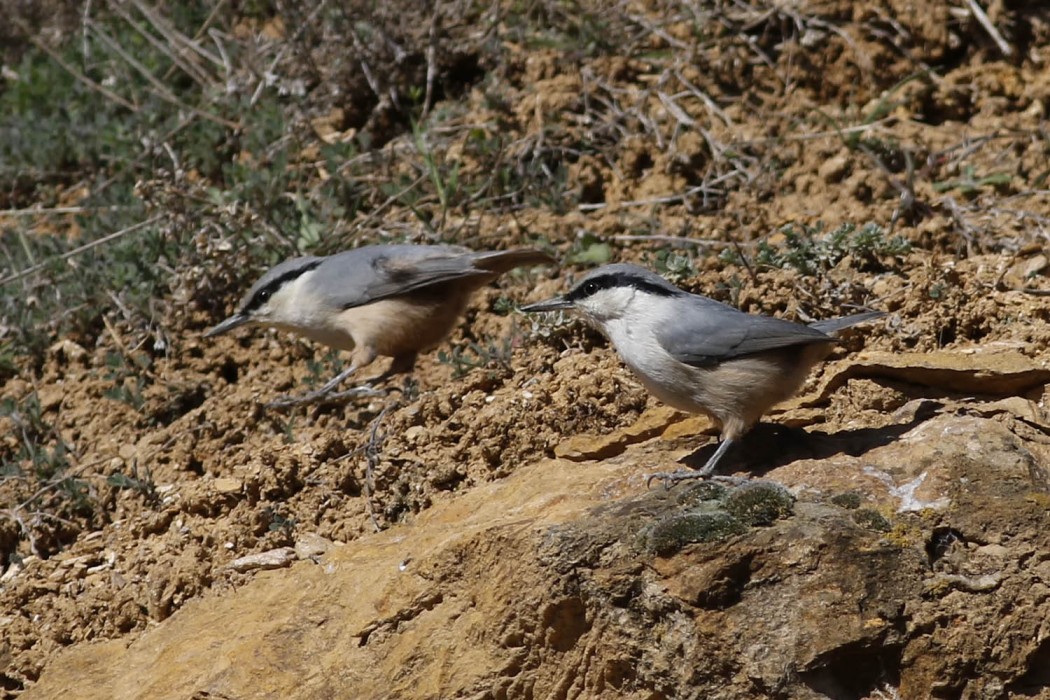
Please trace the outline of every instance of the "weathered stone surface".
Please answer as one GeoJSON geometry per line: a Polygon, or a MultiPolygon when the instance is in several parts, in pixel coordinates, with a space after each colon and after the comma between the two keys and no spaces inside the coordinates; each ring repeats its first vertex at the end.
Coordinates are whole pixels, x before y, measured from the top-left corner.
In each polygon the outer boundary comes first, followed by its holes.
{"type": "Polygon", "coordinates": [[[268,551],[244,556],[234,560],[227,565],[229,569],[242,573],[257,570],[265,570],[281,568],[288,566],[296,559],[296,550],[290,547],[284,547],[268,551]]]}
{"type": "Polygon", "coordinates": [[[134,640],[74,646],[22,698],[355,697],[863,698],[900,688],[900,697],[929,697],[935,693],[992,698],[1044,684],[1050,599],[1050,538],[1046,526],[1046,455],[1024,450],[1008,420],[940,415],[875,441],[868,434],[808,435],[818,452],[830,445],[843,451],[820,459],[791,461],[763,475],[795,493],[765,526],[744,526],[739,534],[684,545],[669,556],[657,556],[645,542],[652,523],[718,499],[731,502],[740,487],[645,489],[641,470],[655,442],[631,446],[617,458],[588,462],[544,461],[431,508],[411,524],[394,527],[278,571],[265,571],[229,593],[196,599],[134,640]],[[864,509],[882,518],[890,530],[854,515],[864,509]]]}

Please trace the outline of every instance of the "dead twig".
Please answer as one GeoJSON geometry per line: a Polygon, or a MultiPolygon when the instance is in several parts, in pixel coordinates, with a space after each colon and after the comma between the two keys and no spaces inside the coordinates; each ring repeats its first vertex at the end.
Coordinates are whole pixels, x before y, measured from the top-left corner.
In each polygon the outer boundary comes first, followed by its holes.
{"type": "Polygon", "coordinates": [[[966,3],[974,17],[990,37],[997,46],[1000,52],[1006,57],[1011,57],[1013,53],[1012,47],[1005,41],[981,6],[974,0],[966,0],[966,3]]]}
{"type": "Polygon", "coordinates": [[[685,126],[694,126],[696,123],[694,119],[685,113],[683,109],[675,102],[673,97],[661,91],[657,91],[657,95],[660,101],[672,116],[681,124],[685,126]]]}
{"type": "Polygon", "coordinates": [[[972,257],[974,253],[973,247],[975,230],[965,219],[962,209],[952,196],[945,196],[941,198],[941,202],[948,210],[951,215],[956,227],[962,235],[965,242],[968,257],[972,257]]]}
{"type": "Polygon", "coordinates": [[[120,230],[66,252],[60,255],[51,257],[42,262],[1,279],[0,286],[22,279],[44,268],[51,263],[58,260],[65,260],[134,232],[138,231],[161,220],[164,215],[157,215],[146,220],[120,230]]]}
{"type": "Polygon", "coordinates": [[[735,126],[733,122],[730,118],[717,104],[709,95],[686,79],[679,68],[675,68],[673,72],[675,77],[687,91],[701,101],[707,109],[710,112],[719,118],[726,126],[731,127],[735,126]]]}
{"type": "Polygon", "coordinates": [[[386,435],[380,436],[378,431],[382,420],[389,411],[395,404],[385,406],[372,422],[368,441],[363,448],[366,459],[366,464],[363,494],[370,520],[376,532],[380,532],[382,529],[375,514],[372,498],[375,489],[374,482],[374,473],[379,460],[381,447],[386,435]]]}
{"type": "MultiPolygon", "coordinates": [[[[254,106],[260,97],[265,87],[270,84],[271,77],[280,61],[284,58],[289,47],[293,47],[317,16],[327,5],[327,0],[321,0],[303,20],[296,32],[288,39],[282,42],[279,50],[270,65],[268,70],[264,73],[248,104],[254,106]]],[[[352,33],[355,49],[359,44],[356,33],[352,33]]]]}
{"type": "Polygon", "coordinates": [[[646,17],[637,14],[627,13],[624,15],[631,21],[637,24],[650,33],[659,37],[669,45],[680,50],[687,50],[691,48],[688,44],[677,39],[671,35],[661,27],[649,21],[646,17]]]}
{"type": "Polygon", "coordinates": [[[592,211],[611,207],[615,210],[630,207],[683,202],[690,197],[701,193],[705,195],[720,196],[725,193],[713,187],[733,177],[733,171],[717,178],[709,183],[706,182],[691,188],[681,193],[658,197],[621,202],[612,204],[606,203],[580,204],[577,208],[581,211],[592,211]]]}
{"type": "Polygon", "coordinates": [[[434,85],[436,80],[438,71],[436,58],[437,50],[437,34],[439,19],[439,13],[435,5],[429,29],[426,56],[427,67],[426,76],[426,86],[423,106],[419,121],[425,120],[429,113],[432,106],[434,85]]]}
{"type": "MultiPolygon", "coordinates": [[[[180,69],[200,86],[207,87],[215,84],[215,79],[207,74],[205,70],[198,64],[184,59],[181,52],[176,52],[173,48],[172,44],[161,41],[141,23],[131,16],[121,4],[114,2],[109,2],[110,9],[123,19],[142,37],[151,45],[170,59],[173,64],[164,75],[164,80],[169,79],[172,73],[176,68],[180,69]]],[[[86,20],[84,26],[90,25],[90,20],[86,20]]]]}
{"type": "Polygon", "coordinates": [[[65,61],[60,55],[44,42],[35,36],[21,21],[16,19],[16,23],[20,24],[20,29],[28,35],[31,43],[44,52],[61,67],[69,73],[76,79],[103,96],[133,112],[139,112],[139,107],[131,102],[89,78],[65,61]]]}
{"type": "MultiPolygon", "coordinates": [[[[174,28],[159,15],[140,0],[132,0],[132,3],[136,8],[164,38],[174,45],[182,45],[217,66],[223,66],[221,59],[200,46],[197,41],[188,39],[174,28]]],[[[219,1],[216,5],[216,12],[223,3],[219,1]]],[[[215,12],[205,23],[210,22],[215,12]]]]}
{"type": "Polygon", "coordinates": [[[739,259],[745,268],[751,280],[753,285],[758,286],[759,284],[757,273],[747,255],[744,253],[743,246],[740,242],[734,240],[732,243],[734,249],[737,254],[739,259]]]}
{"type": "Polygon", "coordinates": [[[155,76],[140,62],[132,56],[114,39],[99,26],[89,20],[89,28],[94,31],[96,36],[153,86],[155,93],[164,100],[183,110],[190,112],[222,126],[235,130],[240,128],[240,124],[222,118],[183,102],[176,96],[155,76]]]}
{"type": "Polygon", "coordinates": [[[93,213],[105,211],[118,211],[132,208],[130,206],[124,205],[112,205],[108,206],[92,207],[77,206],[42,208],[28,208],[0,210],[0,216],[23,217],[31,217],[39,215],[56,214],[76,214],[93,213]]]}
{"type": "MultiPolygon", "coordinates": [[[[737,242],[715,239],[705,239],[691,238],[679,236],[659,235],[616,234],[611,237],[613,241],[624,242],[651,242],[700,246],[722,247],[739,246],[737,242]]],[[[744,244],[750,246],[756,245],[753,243],[744,244]]]]}

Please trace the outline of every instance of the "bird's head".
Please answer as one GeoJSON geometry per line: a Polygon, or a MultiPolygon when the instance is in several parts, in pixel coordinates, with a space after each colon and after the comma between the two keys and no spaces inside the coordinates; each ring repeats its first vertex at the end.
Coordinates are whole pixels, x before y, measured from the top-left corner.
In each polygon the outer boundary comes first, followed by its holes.
{"type": "Polygon", "coordinates": [[[236,312],[206,332],[203,337],[212,337],[223,334],[240,326],[249,324],[283,326],[294,326],[296,319],[302,314],[299,308],[301,286],[309,275],[324,259],[317,257],[299,257],[280,263],[262,276],[241,299],[236,312]]]}
{"type": "Polygon", "coordinates": [[[620,263],[600,267],[590,272],[564,295],[522,307],[524,312],[540,312],[562,310],[575,310],[589,321],[601,326],[629,315],[645,313],[647,304],[657,304],[661,300],[686,293],[653,272],[633,264],[620,263]]]}

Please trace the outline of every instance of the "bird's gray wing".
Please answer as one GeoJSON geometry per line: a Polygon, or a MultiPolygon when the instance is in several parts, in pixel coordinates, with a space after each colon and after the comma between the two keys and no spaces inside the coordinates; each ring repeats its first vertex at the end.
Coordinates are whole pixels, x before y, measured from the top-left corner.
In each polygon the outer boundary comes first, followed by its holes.
{"type": "Polygon", "coordinates": [[[870,311],[848,316],[819,321],[809,324],[809,327],[820,331],[827,334],[834,333],[840,330],[854,326],[886,315],[883,311],[870,311]]]}
{"type": "Polygon", "coordinates": [[[834,339],[819,330],[778,318],[747,314],[706,298],[693,297],[688,305],[676,304],[674,318],[668,319],[657,332],[657,340],[666,351],[680,362],[699,367],[711,367],[723,361],[763,351],[792,346],[819,343],[835,343],[834,339]]]}
{"type": "Polygon", "coordinates": [[[311,283],[311,291],[320,295],[329,306],[345,309],[404,294],[433,285],[462,279],[492,277],[492,272],[474,267],[471,254],[464,249],[446,246],[382,245],[348,251],[331,256],[318,267],[311,283]]]}
{"type": "Polygon", "coordinates": [[[483,251],[472,254],[473,263],[476,267],[496,273],[504,273],[520,266],[556,264],[556,260],[546,253],[535,249],[514,249],[498,251],[483,251]]]}

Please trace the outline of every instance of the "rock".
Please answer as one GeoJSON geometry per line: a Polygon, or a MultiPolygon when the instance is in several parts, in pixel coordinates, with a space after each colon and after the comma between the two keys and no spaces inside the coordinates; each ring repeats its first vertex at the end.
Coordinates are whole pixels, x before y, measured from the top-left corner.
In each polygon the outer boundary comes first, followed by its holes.
{"type": "Polygon", "coordinates": [[[635,423],[627,429],[601,436],[579,435],[571,437],[556,445],[554,449],[555,456],[576,461],[608,458],[622,453],[629,445],[644,441],[662,433],[683,414],[665,406],[659,406],[644,412],[635,423]]]}
{"type": "Polygon", "coordinates": [[[307,533],[297,537],[294,547],[295,552],[298,558],[305,560],[323,555],[336,545],[332,541],[315,533],[307,533]]]}
{"type": "MultiPolygon", "coordinates": [[[[135,638],[72,646],[20,698],[183,698],[205,693],[233,697],[545,697],[563,694],[565,677],[573,679],[578,697],[876,697],[899,677],[902,697],[931,697],[943,688],[982,683],[987,663],[1003,687],[1018,687],[1042,667],[1039,638],[1030,623],[1045,619],[1047,565],[1017,565],[1050,547],[1045,525],[1047,493],[1042,474],[1050,458],[1026,450],[1006,419],[942,414],[874,443],[844,430],[835,454],[811,459],[791,458],[787,448],[764,469],[763,480],[740,487],[701,483],[678,489],[646,489],[641,476],[650,445],[627,445],[619,456],[601,461],[547,460],[435,504],[413,521],[326,551],[325,566],[290,567],[221,594],[195,598],[135,638]],[[951,552],[930,546],[935,530],[952,533],[951,552]],[[927,504],[919,514],[899,507],[908,500],[927,504]],[[985,532],[1013,532],[994,543],[985,532]],[[943,498],[951,508],[932,509],[943,498]]],[[[237,559],[235,571],[287,566],[297,554],[288,548],[237,559]]],[[[297,547],[300,555],[318,551],[325,543],[303,537],[297,547]]],[[[826,438],[813,434],[810,448],[819,453],[826,438]]]]}
{"type": "Polygon", "coordinates": [[[849,159],[847,154],[843,153],[832,157],[823,162],[817,171],[819,175],[826,183],[835,183],[839,182],[848,174],[849,166],[849,159]]]}
{"type": "Polygon", "coordinates": [[[1050,263],[1047,254],[1040,253],[1021,260],[1009,267],[1003,275],[1002,283],[1008,287],[1015,289],[1021,289],[1038,287],[1035,278],[1040,275],[1044,275],[1050,263]]]}
{"type": "Polygon", "coordinates": [[[41,411],[50,411],[58,409],[66,395],[62,386],[53,384],[49,384],[40,387],[36,392],[41,411]]]}
{"type": "Polygon", "coordinates": [[[47,351],[47,356],[50,361],[57,362],[62,364],[77,363],[82,363],[87,359],[88,354],[85,348],[69,339],[62,339],[52,344],[47,351]]]}
{"type": "Polygon", "coordinates": [[[29,382],[17,377],[13,377],[0,386],[0,397],[17,401],[21,401],[25,396],[33,391],[33,387],[29,382]]]}
{"type": "Polygon", "coordinates": [[[818,390],[798,397],[782,404],[782,411],[797,407],[809,407],[823,403],[832,392],[850,379],[861,377],[884,378],[951,392],[970,393],[1004,397],[1020,395],[1050,382],[1050,363],[1045,359],[1034,360],[1013,349],[984,346],[964,350],[923,353],[901,353],[865,352],[838,363],[826,372],[818,390]]]}
{"type": "Polygon", "coordinates": [[[283,547],[264,552],[241,557],[227,564],[227,568],[242,573],[259,569],[265,570],[282,568],[291,564],[296,558],[296,553],[294,549],[289,547],[283,547]]]}
{"type": "Polygon", "coordinates": [[[243,482],[238,479],[227,477],[220,477],[215,479],[212,483],[213,488],[220,494],[238,493],[243,489],[243,482]]]}
{"type": "Polygon", "coordinates": [[[24,564],[15,560],[9,565],[0,577],[0,585],[6,584],[10,582],[20,574],[24,569],[24,564]]]}
{"type": "Polygon", "coordinates": [[[407,427],[404,433],[404,440],[408,443],[412,444],[418,441],[419,438],[425,434],[425,427],[418,425],[407,427]]]}

